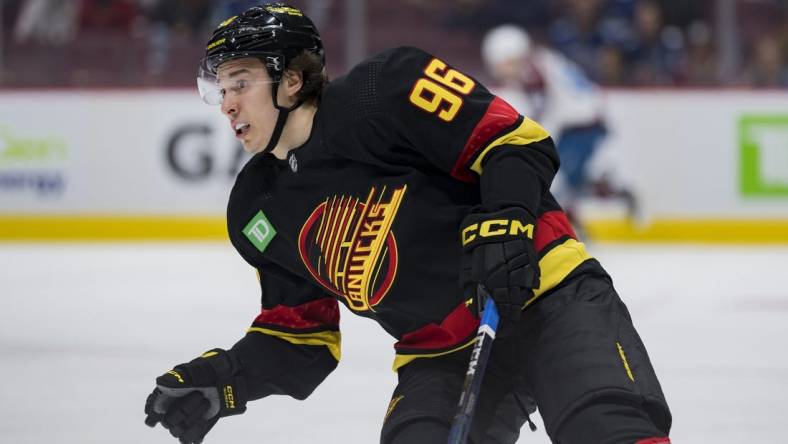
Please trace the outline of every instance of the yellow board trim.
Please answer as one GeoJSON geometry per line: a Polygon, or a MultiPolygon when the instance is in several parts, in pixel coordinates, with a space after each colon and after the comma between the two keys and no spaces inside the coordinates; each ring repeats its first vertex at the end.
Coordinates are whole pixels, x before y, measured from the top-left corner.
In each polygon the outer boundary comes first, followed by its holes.
{"type": "Polygon", "coordinates": [[[497,139],[485,147],[481,153],[477,157],[470,169],[478,174],[482,174],[482,164],[483,160],[490,150],[494,148],[505,144],[514,145],[519,145],[523,146],[546,139],[551,135],[536,122],[524,116],[524,119],[520,126],[514,130],[497,139]]]}
{"type": "MultiPolygon", "coordinates": [[[[0,241],[50,242],[55,241],[99,242],[104,241],[224,241],[228,240],[225,217],[204,216],[120,216],[98,215],[0,215],[0,241]]],[[[661,218],[644,225],[635,224],[625,219],[588,219],[583,225],[590,239],[597,242],[642,243],[671,242],[731,244],[788,244],[788,219],[673,219],[661,218]]]]}
{"type": "Polygon", "coordinates": [[[429,358],[441,356],[453,353],[468,347],[474,344],[476,340],[475,336],[474,338],[465,344],[459,346],[450,350],[442,352],[430,354],[420,354],[406,355],[396,354],[392,369],[393,371],[397,372],[399,368],[400,368],[417,359],[422,358],[429,358]]]}
{"type": "Polygon", "coordinates": [[[0,215],[0,241],[99,241],[182,240],[228,240],[225,217],[196,216],[192,217],[174,216],[119,216],[85,215],[66,216],[62,215],[30,215],[4,216],[0,215]]]}
{"type": "Polygon", "coordinates": [[[625,219],[592,219],[584,222],[584,227],[590,239],[600,242],[680,242],[734,244],[767,244],[788,243],[788,218],[784,219],[679,219],[658,218],[646,224],[640,225],[625,219]]]}
{"type": "Polygon", "coordinates": [[[257,332],[280,338],[295,345],[322,345],[327,347],[334,358],[339,361],[341,357],[341,333],[337,331],[327,331],[312,333],[305,333],[301,334],[293,333],[288,333],[274,330],[257,327],[251,327],[246,332],[257,332]]]}
{"type": "Polygon", "coordinates": [[[564,243],[554,247],[539,261],[539,265],[541,274],[540,279],[540,287],[534,291],[534,296],[525,303],[523,308],[527,307],[540,296],[557,285],[578,266],[585,261],[592,258],[587,252],[584,244],[574,239],[567,239],[564,243]]]}

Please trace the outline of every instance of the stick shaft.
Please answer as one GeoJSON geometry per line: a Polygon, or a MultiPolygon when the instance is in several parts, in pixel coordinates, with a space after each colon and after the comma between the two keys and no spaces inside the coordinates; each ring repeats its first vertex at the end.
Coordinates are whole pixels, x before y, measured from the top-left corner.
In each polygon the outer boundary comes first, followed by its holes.
{"type": "Polygon", "coordinates": [[[477,333],[476,339],[461,393],[457,411],[450,431],[448,444],[465,444],[472,421],[474,411],[484,374],[489,358],[499,319],[497,309],[494,302],[483,287],[479,286],[478,292],[479,302],[484,301],[484,307],[481,321],[477,333]]]}

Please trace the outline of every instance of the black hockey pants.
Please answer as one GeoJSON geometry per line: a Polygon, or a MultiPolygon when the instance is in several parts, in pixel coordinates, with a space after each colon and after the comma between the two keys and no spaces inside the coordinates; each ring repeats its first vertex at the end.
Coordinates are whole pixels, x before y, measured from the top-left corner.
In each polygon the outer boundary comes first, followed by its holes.
{"type": "MultiPolygon", "coordinates": [[[[516,442],[522,426],[534,410],[533,401],[537,404],[549,436],[555,444],[666,444],[671,424],[670,412],[644,346],[634,328],[627,310],[614,290],[607,276],[592,272],[577,274],[537,303],[527,309],[517,329],[509,337],[496,339],[491,360],[486,372],[469,439],[471,444],[508,444],[516,442]]],[[[393,394],[381,435],[382,444],[445,444],[462,385],[470,351],[466,350],[441,357],[419,359],[400,369],[398,385],[393,394]]]]}

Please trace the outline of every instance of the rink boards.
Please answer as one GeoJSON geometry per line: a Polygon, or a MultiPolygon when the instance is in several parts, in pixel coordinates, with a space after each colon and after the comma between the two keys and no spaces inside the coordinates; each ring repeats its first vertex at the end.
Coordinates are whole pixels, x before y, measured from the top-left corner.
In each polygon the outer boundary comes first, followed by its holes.
{"type": "MultiPolygon", "coordinates": [[[[247,158],[218,109],[203,104],[192,90],[151,90],[109,91],[0,91],[0,240],[216,239],[225,237],[224,206],[236,172],[247,158]]],[[[591,211],[587,219],[587,232],[598,240],[639,241],[788,242],[788,108],[788,93],[741,91],[609,90],[606,112],[610,134],[592,163],[593,174],[607,173],[617,183],[626,185],[637,194],[641,210],[636,224],[625,221],[616,212],[591,211]]]]}

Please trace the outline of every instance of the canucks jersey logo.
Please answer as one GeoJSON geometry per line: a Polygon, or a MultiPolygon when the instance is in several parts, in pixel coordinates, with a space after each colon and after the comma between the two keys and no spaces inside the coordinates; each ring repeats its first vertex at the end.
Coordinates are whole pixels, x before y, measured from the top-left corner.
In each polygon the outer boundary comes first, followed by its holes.
{"type": "Polygon", "coordinates": [[[333,293],[344,298],[349,308],[355,311],[374,311],[374,307],[381,302],[391,287],[396,274],[398,257],[396,240],[391,228],[407,187],[403,186],[387,192],[385,187],[379,191],[373,187],[364,200],[348,196],[331,196],[319,205],[308,218],[299,235],[299,249],[302,261],[311,274],[320,284],[333,293]]]}

